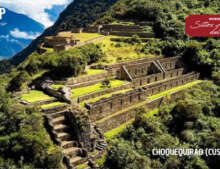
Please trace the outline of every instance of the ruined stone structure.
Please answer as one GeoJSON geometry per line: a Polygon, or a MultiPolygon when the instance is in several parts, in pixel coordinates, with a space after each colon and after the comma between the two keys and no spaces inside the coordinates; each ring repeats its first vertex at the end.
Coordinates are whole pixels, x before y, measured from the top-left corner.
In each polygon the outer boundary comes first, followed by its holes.
{"type": "Polygon", "coordinates": [[[142,38],[153,38],[154,36],[154,34],[152,33],[147,33],[144,31],[144,27],[139,25],[123,25],[115,24],[117,25],[112,24],[108,25],[109,24],[104,24],[106,25],[102,25],[90,26],[86,28],[78,28],[72,29],[72,33],[80,33],[84,32],[91,33],[100,33],[106,35],[126,36],[130,36],[137,35],[142,38]]]}
{"type": "MultiPolygon", "coordinates": [[[[107,78],[126,80],[126,84],[113,88],[109,88],[104,90],[91,93],[72,99],[72,104],[68,106],[56,107],[55,109],[51,109],[44,111],[47,115],[48,123],[50,127],[53,140],[64,149],[66,163],[69,168],[72,168],[79,164],[85,163],[89,161],[94,160],[99,157],[105,152],[106,144],[103,133],[118,127],[124,123],[129,121],[135,117],[135,111],[137,107],[145,107],[149,110],[156,108],[163,104],[167,97],[162,97],[155,100],[149,100],[149,97],[172,88],[186,84],[199,78],[199,74],[195,72],[186,73],[183,67],[182,68],[180,57],[162,58],[164,57],[155,57],[153,58],[147,58],[131,61],[123,62],[105,67],[106,72],[94,75],[67,80],[64,85],[73,89],[86,86],[92,85],[100,82],[107,78]],[[101,96],[101,98],[95,101],[85,102],[85,106],[81,107],[79,104],[90,99],[96,98],[101,96]],[[113,94],[106,98],[102,97],[103,95],[113,93],[119,91],[119,94],[113,94]],[[120,93],[120,91],[126,89],[126,92],[120,93]]],[[[178,98],[179,93],[171,93],[171,100],[178,98]]]]}
{"type": "Polygon", "coordinates": [[[51,36],[45,37],[45,39],[42,46],[45,47],[49,48],[53,48],[55,52],[56,51],[66,50],[78,45],[80,42],[80,40],[74,38],[74,36],[68,36],[64,35],[64,33],[62,32],[55,36],[51,36]]]}
{"type": "Polygon", "coordinates": [[[67,105],[60,108],[52,109],[45,112],[47,119],[48,127],[50,130],[50,134],[54,142],[60,146],[63,150],[64,156],[64,160],[68,168],[72,169],[76,166],[83,163],[87,162],[89,159],[93,160],[99,158],[104,152],[107,145],[101,130],[96,126],[92,125],[87,115],[85,110],[83,110],[76,105],[72,105],[72,109],[68,109],[67,105]]]}

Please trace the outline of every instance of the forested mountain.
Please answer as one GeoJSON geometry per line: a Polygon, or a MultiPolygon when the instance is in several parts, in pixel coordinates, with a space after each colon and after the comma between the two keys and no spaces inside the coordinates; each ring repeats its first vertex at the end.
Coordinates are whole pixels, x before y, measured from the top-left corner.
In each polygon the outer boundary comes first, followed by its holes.
{"type": "Polygon", "coordinates": [[[112,6],[116,0],[74,0],[60,15],[58,19],[54,25],[46,30],[45,31],[40,37],[35,40],[25,49],[21,52],[17,54],[12,58],[11,62],[16,65],[23,61],[23,60],[35,50],[36,50],[37,46],[45,36],[56,34],[56,32],[68,30],[71,30],[71,28],[80,27],[84,27],[92,23],[97,19],[100,18],[103,13],[104,12],[108,10],[108,8],[112,6]]]}

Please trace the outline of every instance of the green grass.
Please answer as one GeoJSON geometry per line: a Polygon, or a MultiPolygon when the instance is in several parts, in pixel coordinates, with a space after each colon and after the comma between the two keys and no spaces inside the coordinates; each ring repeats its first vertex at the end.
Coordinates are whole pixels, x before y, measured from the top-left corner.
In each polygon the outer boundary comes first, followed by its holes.
{"type": "Polygon", "coordinates": [[[143,116],[148,117],[153,117],[154,115],[159,113],[159,108],[156,108],[150,112],[147,113],[143,116]]]}
{"type": "Polygon", "coordinates": [[[136,23],[132,22],[123,22],[119,21],[115,21],[109,24],[112,25],[134,25],[136,23]]]}
{"type": "Polygon", "coordinates": [[[76,169],[84,169],[88,167],[88,164],[83,164],[76,166],[76,169]]]}
{"type": "Polygon", "coordinates": [[[42,71],[32,76],[32,80],[34,80],[40,77],[45,73],[49,71],[47,70],[42,70],[42,71]]]}
{"type": "Polygon", "coordinates": [[[202,82],[201,80],[198,80],[194,81],[190,83],[184,84],[186,85],[176,87],[172,89],[167,90],[158,94],[148,97],[150,100],[154,100],[161,97],[165,96],[171,93],[177,92],[184,89],[191,87],[202,82]]]}
{"type": "Polygon", "coordinates": [[[42,109],[46,109],[58,106],[64,105],[67,103],[59,102],[54,102],[52,103],[46,104],[41,106],[42,109]]]}
{"type": "MultiPolygon", "coordinates": [[[[73,95],[72,97],[74,98],[85,95],[91,93],[101,91],[109,88],[105,87],[103,87],[101,83],[99,83],[97,84],[85,87],[74,89],[72,91],[73,95]]],[[[120,86],[126,83],[126,81],[116,80],[112,80],[110,81],[111,85],[111,89],[112,88],[119,86],[120,86]]]]}
{"type": "Polygon", "coordinates": [[[21,99],[30,103],[38,102],[43,101],[52,100],[56,98],[54,98],[49,96],[43,93],[42,91],[33,90],[29,92],[29,93],[21,95],[21,99]]]}
{"type": "Polygon", "coordinates": [[[147,55],[143,53],[138,53],[137,51],[140,47],[140,45],[132,45],[127,43],[121,42],[117,42],[109,40],[112,38],[127,38],[129,37],[115,36],[108,36],[103,39],[94,43],[99,44],[102,46],[102,50],[104,51],[106,55],[101,59],[99,63],[102,64],[113,64],[117,63],[121,61],[124,61],[138,59],[146,57],[151,57],[154,55],[147,55]],[[116,44],[120,44],[120,47],[117,47],[116,44]]]}
{"type": "Polygon", "coordinates": [[[55,84],[50,86],[55,89],[58,89],[65,86],[63,85],[59,85],[55,84]]]}
{"type": "Polygon", "coordinates": [[[78,38],[81,42],[85,42],[99,37],[101,36],[103,36],[97,33],[74,33],[73,35],[77,40],[78,38]]]}
{"type": "Polygon", "coordinates": [[[55,51],[54,50],[53,48],[43,48],[47,50],[47,53],[51,53],[55,51]]]}
{"type": "Polygon", "coordinates": [[[94,162],[99,166],[103,166],[104,162],[105,164],[106,158],[106,154],[103,155],[98,159],[94,162]]]}
{"type": "Polygon", "coordinates": [[[86,74],[81,74],[79,77],[87,76],[99,74],[107,71],[103,70],[104,69],[88,69],[90,70],[86,70],[88,71],[84,73],[86,74]]]}
{"type": "Polygon", "coordinates": [[[115,94],[124,93],[129,91],[130,90],[132,89],[124,89],[126,90],[122,90],[107,94],[94,98],[88,100],[84,100],[86,101],[80,103],[81,106],[84,106],[86,102],[87,103],[90,103],[95,102],[103,98],[108,98],[115,94]]]}

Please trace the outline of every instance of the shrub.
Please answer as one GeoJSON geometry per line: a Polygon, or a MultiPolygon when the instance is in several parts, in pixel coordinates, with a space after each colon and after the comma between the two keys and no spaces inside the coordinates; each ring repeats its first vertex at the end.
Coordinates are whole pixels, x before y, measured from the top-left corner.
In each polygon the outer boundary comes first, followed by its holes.
{"type": "Polygon", "coordinates": [[[110,79],[105,79],[102,83],[102,87],[105,88],[107,87],[108,88],[112,87],[111,86],[110,79]]]}
{"type": "Polygon", "coordinates": [[[220,86],[220,72],[213,72],[212,74],[212,78],[216,84],[220,86]]]}
{"type": "Polygon", "coordinates": [[[18,91],[22,90],[25,86],[25,84],[29,83],[31,79],[29,75],[26,71],[22,71],[10,81],[7,88],[8,91],[18,91]]]}
{"type": "Polygon", "coordinates": [[[80,73],[85,69],[86,65],[91,64],[98,61],[100,59],[101,59],[104,54],[101,49],[99,45],[91,44],[89,44],[82,47],[72,49],[65,51],[64,51],[57,53],[58,52],[47,53],[40,55],[36,53],[33,53],[25,62],[20,65],[19,66],[19,70],[25,70],[29,72],[31,74],[33,74],[42,70],[43,69],[47,69],[51,70],[50,76],[51,74],[54,78],[61,77],[76,76],[80,73]]]}
{"type": "Polygon", "coordinates": [[[176,56],[182,54],[182,51],[183,53],[185,47],[185,43],[183,41],[179,40],[176,40],[172,39],[168,41],[165,41],[163,44],[163,46],[162,53],[167,57],[171,57],[176,56]]]}

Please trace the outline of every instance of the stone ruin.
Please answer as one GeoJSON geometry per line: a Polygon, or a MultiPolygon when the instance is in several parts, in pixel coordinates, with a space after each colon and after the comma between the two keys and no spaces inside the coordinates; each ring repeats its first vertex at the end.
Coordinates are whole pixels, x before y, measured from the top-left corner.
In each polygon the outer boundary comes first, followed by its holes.
{"type": "Polygon", "coordinates": [[[73,48],[73,47],[78,45],[80,44],[80,40],[76,39],[73,35],[66,35],[71,32],[61,32],[59,33],[55,36],[51,36],[45,37],[43,44],[40,46],[48,48],[52,48],[55,50],[53,51],[58,51],[58,52],[63,50],[67,50],[73,48]]]}
{"type": "Polygon", "coordinates": [[[99,25],[91,26],[84,28],[76,28],[72,29],[70,32],[59,32],[57,35],[53,36],[46,36],[43,42],[39,47],[38,50],[39,53],[43,53],[47,51],[43,48],[52,48],[57,52],[70,49],[79,46],[85,45],[85,44],[93,42],[95,39],[85,43],[81,42],[72,35],[70,34],[73,33],[84,33],[82,32],[91,33],[97,33],[101,34],[105,36],[111,35],[122,36],[128,36],[130,37],[134,35],[138,35],[139,37],[144,39],[149,38],[153,38],[155,34],[145,32],[144,27],[145,26],[137,25],[125,25],[115,24],[117,25],[111,24],[106,24],[102,25],[99,25]]]}
{"type": "Polygon", "coordinates": [[[131,25],[109,24],[103,24],[105,25],[100,25],[90,26],[86,28],[75,28],[71,30],[73,34],[74,33],[84,33],[82,32],[91,33],[99,33],[104,35],[108,35],[125,36],[130,36],[137,35],[141,38],[153,38],[154,36],[154,34],[153,33],[149,33],[145,32],[144,27],[145,26],[137,25],[131,25]]]}
{"type": "Polygon", "coordinates": [[[61,101],[67,102],[67,103],[71,104],[72,100],[71,102],[72,93],[70,88],[66,86],[61,87],[57,89],[55,89],[52,87],[51,86],[55,83],[49,78],[44,78],[46,79],[42,79],[39,83],[38,81],[37,88],[43,91],[47,94],[56,98],[61,101]]]}
{"type": "MultiPolygon", "coordinates": [[[[71,102],[70,109],[67,107],[60,109],[51,110],[46,113],[51,134],[56,143],[63,148],[66,163],[69,168],[73,168],[78,165],[89,162],[90,166],[96,167],[93,161],[102,156],[105,151],[107,145],[103,133],[111,130],[129,121],[135,117],[135,109],[140,106],[146,107],[149,110],[156,108],[163,104],[167,98],[165,97],[161,97],[155,100],[148,100],[148,97],[173,88],[193,81],[199,78],[199,74],[195,72],[186,72],[182,66],[182,63],[180,57],[165,58],[161,57],[156,57],[152,58],[147,58],[119,63],[114,65],[111,65],[106,68],[106,72],[88,77],[80,78],[69,81],[66,82],[66,86],[76,88],[87,86],[100,82],[104,76],[124,80],[126,80],[128,83],[124,85],[102,91],[98,91],[78,98],[74,100],[70,98],[71,102]],[[85,107],[81,107],[79,104],[86,100],[125,89],[127,90],[126,92],[113,95],[107,98],[102,98],[93,102],[86,102],[85,107]]],[[[49,93],[51,92],[50,84],[54,83],[47,79],[46,83],[41,83],[41,88],[45,91],[49,93]]],[[[178,92],[176,93],[170,93],[171,101],[178,98],[178,92]]],[[[61,98],[55,95],[53,96],[61,98]]]]}

